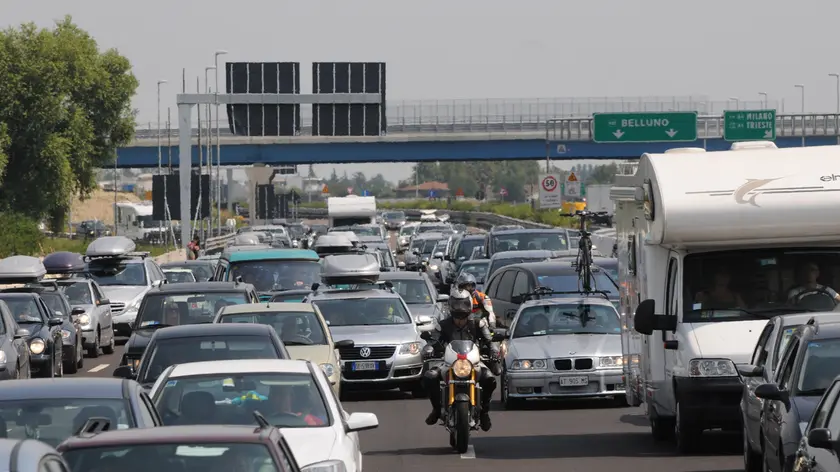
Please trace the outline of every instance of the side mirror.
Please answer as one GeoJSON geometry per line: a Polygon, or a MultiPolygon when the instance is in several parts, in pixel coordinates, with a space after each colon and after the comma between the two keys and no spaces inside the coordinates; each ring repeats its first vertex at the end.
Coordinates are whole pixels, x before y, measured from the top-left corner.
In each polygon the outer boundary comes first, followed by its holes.
{"type": "Polygon", "coordinates": [[[432,340],[432,336],[430,332],[426,331],[419,334],[420,338],[426,341],[428,341],[432,340]]]}
{"type": "Polygon", "coordinates": [[[401,261],[399,261],[398,264],[398,268],[404,269],[406,266],[405,262],[401,261]]]}
{"type": "Polygon", "coordinates": [[[779,389],[778,385],[774,384],[762,384],[755,389],[755,393],[756,397],[767,400],[786,401],[787,396],[787,392],[783,391],[779,389]]]}
{"type": "Polygon", "coordinates": [[[420,255],[420,250],[416,249],[413,249],[411,252],[416,255],[420,255]]]}
{"type": "Polygon", "coordinates": [[[125,365],[124,366],[120,366],[115,369],[113,373],[113,377],[122,378],[132,380],[135,378],[135,374],[134,370],[131,366],[125,365]]]}
{"type": "Polygon", "coordinates": [[[17,339],[27,338],[27,337],[31,336],[31,332],[26,329],[20,328],[15,331],[14,338],[17,339]]]}
{"type": "Polygon", "coordinates": [[[58,326],[62,325],[64,321],[62,317],[58,316],[57,316],[50,318],[48,321],[48,325],[51,327],[58,326]]]}
{"type": "Polygon", "coordinates": [[[441,294],[439,294],[436,299],[436,301],[440,303],[447,302],[448,302],[449,298],[449,295],[441,294]]]}
{"type": "Polygon", "coordinates": [[[439,259],[443,259],[444,255],[444,253],[442,252],[437,252],[433,254],[433,258],[439,259]]]}
{"type": "Polygon", "coordinates": [[[649,335],[656,331],[672,331],[676,330],[677,322],[677,317],[674,315],[655,315],[655,302],[652,298],[641,302],[636,310],[634,320],[634,329],[641,334],[649,335]]]}
{"type": "Polygon", "coordinates": [[[832,440],[831,433],[827,428],[816,428],[809,431],[807,438],[807,442],[809,446],[820,449],[832,450],[835,442],[832,440]]]}
{"type": "Polygon", "coordinates": [[[743,365],[736,366],[739,373],[742,377],[757,377],[763,374],[764,370],[763,366],[743,365]]]}
{"type": "Polygon", "coordinates": [[[79,307],[73,307],[71,311],[71,316],[80,316],[86,313],[86,309],[79,307]]]}
{"type": "Polygon", "coordinates": [[[156,280],[151,283],[152,288],[153,287],[158,287],[161,285],[162,285],[163,280],[156,280]]]}
{"type": "Polygon", "coordinates": [[[349,340],[345,339],[345,340],[336,341],[334,344],[334,348],[338,349],[339,348],[353,348],[355,345],[353,340],[349,340]]]}
{"type": "Polygon", "coordinates": [[[448,261],[453,261],[453,258],[451,256],[447,255],[446,254],[443,258],[443,260],[448,261]]]}
{"type": "Polygon", "coordinates": [[[422,315],[417,317],[415,323],[418,325],[426,325],[432,323],[432,318],[428,316],[424,315],[422,315]]]}
{"type": "Polygon", "coordinates": [[[377,428],[379,424],[377,416],[372,413],[365,413],[357,412],[350,414],[346,421],[346,428],[347,432],[355,432],[373,429],[377,428]]]}
{"type": "Polygon", "coordinates": [[[110,305],[111,303],[111,301],[109,299],[105,298],[102,299],[101,298],[98,304],[99,306],[106,305],[110,305]]]}

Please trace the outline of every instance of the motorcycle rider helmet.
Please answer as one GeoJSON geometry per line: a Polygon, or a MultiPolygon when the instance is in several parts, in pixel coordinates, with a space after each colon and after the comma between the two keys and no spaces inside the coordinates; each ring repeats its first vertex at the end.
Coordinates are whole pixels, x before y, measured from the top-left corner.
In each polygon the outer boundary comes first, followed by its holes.
{"type": "Polygon", "coordinates": [[[475,276],[467,272],[463,272],[459,274],[456,282],[458,290],[467,290],[471,291],[476,289],[476,281],[475,276]]]}
{"type": "Polygon", "coordinates": [[[459,320],[467,318],[471,315],[472,309],[472,299],[471,295],[468,291],[456,289],[451,292],[448,303],[450,315],[454,318],[459,320]]]}

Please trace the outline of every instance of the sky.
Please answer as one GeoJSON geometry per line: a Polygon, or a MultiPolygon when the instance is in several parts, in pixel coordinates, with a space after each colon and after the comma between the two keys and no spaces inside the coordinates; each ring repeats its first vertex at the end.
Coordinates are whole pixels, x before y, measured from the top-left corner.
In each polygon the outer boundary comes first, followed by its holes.
{"type": "MultiPolygon", "coordinates": [[[[309,84],[309,62],[356,61],[387,62],[387,100],[504,99],[579,97],[707,96],[722,101],[732,98],[759,103],[759,92],[766,92],[772,100],[784,100],[787,112],[797,112],[802,108],[801,91],[795,84],[805,84],[805,109],[810,112],[834,112],[838,103],[838,82],[827,74],[840,71],[836,21],[840,14],[840,2],[833,0],[755,0],[687,2],[670,0],[602,0],[590,2],[551,0],[429,0],[414,4],[397,0],[201,0],[144,0],[140,2],[105,0],[3,0],[0,4],[0,23],[7,27],[31,21],[45,28],[68,13],[97,40],[101,48],[116,48],[131,61],[140,83],[134,103],[140,123],[157,122],[156,85],[161,78],[170,81],[162,89],[161,106],[175,108],[175,94],[180,91],[183,68],[191,88],[212,62],[215,50],[229,51],[223,59],[239,62],[301,61],[301,84],[309,84]]],[[[411,168],[406,164],[316,165],[316,173],[327,177],[334,166],[340,172],[383,173],[390,181],[408,177],[411,168]]]]}

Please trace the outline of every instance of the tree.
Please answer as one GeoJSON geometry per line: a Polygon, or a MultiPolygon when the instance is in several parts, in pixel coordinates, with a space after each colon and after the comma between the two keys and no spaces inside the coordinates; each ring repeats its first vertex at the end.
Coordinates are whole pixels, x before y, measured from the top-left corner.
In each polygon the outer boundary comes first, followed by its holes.
{"type": "Polygon", "coordinates": [[[133,137],[135,126],[134,113],[130,107],[138,82],[132,73],[129,61],[113,49],[101,53],[95,40],[74,24],[69,16],[56,23],[55,29],[39,29],[32,23],[0,32],[0,155],[0,210],[13,211],[34,219],[49,218],[52,228],[62,227],[74,195],[88,196],[96,186],[96,169],[113,166],[117,148],[129,143],[133,137]]]}

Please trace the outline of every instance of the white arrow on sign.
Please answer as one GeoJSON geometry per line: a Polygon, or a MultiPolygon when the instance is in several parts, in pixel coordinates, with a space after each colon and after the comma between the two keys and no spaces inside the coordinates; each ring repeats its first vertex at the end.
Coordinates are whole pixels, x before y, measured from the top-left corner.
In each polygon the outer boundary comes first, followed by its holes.
{"type": "Polygon", "coordinates": [[[773,130],[766,130],[764,134],[764,138],[769,139],[771,139],[773,134],[772,131],[773,130]]]}
{"type": "Polygon", "coordinates": [[[671,138],[673,138],[678,132],[678,131],[671,129],[670,129],[666,131],[666,134],[671,138]]]}
{"type": "Polygon", "coordinates": [[[621,132],[623,131],[619,129],[612,133],[617,139],[620,139],[625,133],[621,132]]]}

